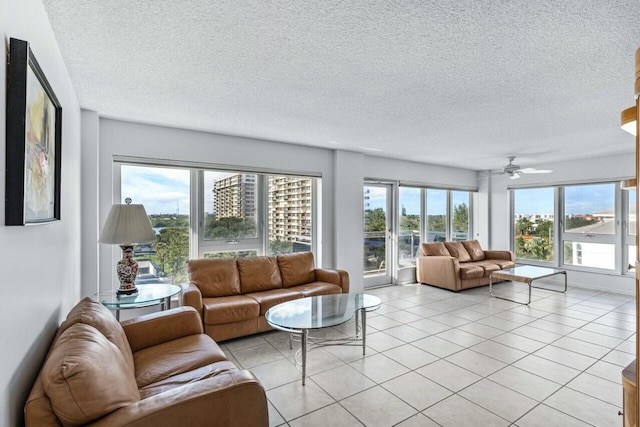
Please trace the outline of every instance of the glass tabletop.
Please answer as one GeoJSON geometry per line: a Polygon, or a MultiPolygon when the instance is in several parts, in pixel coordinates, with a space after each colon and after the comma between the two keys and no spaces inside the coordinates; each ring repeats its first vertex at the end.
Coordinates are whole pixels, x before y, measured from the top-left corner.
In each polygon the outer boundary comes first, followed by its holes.
{"type": "Polygon", "coordinates": [[[337,294],[308,297],[294,300],[279,304],[271,308],[266,312],[265,317],[269,324],[289,329],[314,329],[334,326],[346,322],[352,318],[357,310],[377,308],[382,302],[380,298],[372,295],[359,293],[360,294],[337,294]]]}
{"type": "Polygon", "coordinates": [[[566,272],[563,270],[545,267],[541,267],[529,265],[522,265],[509,269],[499,270],[494,273],[497,273],[521,277],[532,278],[530,279],[540,278],[566,272]]]}
{"type": "Polygon", "coordinates": [[[170,297],[179,293],[181,289],[179,286],[166,284],[149,284],[145,285],[137,285],[138,293],[131,295],[118,295],[116,291],[101,292],[94,295],[94,299],[106,306],[120,307],[135,306],[157,302],[170,297]]]}

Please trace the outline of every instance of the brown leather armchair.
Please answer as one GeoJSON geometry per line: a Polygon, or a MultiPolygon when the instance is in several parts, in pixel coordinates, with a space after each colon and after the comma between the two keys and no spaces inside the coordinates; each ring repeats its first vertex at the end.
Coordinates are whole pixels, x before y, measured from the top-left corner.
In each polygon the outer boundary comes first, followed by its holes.
{"type": "Polygon", "coordinates": [[[190,307],[181,307],[118,323],[107,309],[98,303],[86,298],[73,308],[59,329],[25,405],[26,426],[90,425],[101,426],[174,426],[178,425],[201,426],[268,426],[267,400],[263,387],[249,371],[239,369],[229,361],[216,343],[203,332],[199,315],[190,307]]]}

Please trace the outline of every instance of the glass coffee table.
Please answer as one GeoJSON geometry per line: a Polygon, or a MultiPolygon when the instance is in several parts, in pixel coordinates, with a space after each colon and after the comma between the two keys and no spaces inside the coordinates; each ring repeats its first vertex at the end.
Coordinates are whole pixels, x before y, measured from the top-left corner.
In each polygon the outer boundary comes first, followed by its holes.
{"type": "Polygon", "coordinates": [[[491,272],[489,280],[489,290],[492,297],[518,303],[528,305],[531,301],[531,297],[532,281],[550,277],[556,275],[564,275],[564,290],[546,288],[535,286],[535,288],[558,292],[566,293],[567,289],[567,274],[565,270],[534,266],[525,265],[523,266],[517,266],[513,268],[491,272]],[[528,297],[528,302],[525,303],[494,295],[492,291],[492,283],[494,279],[521,282],[525,283],[529,286],[528,297]]]}
{"type": "Polygon", "coordinates": [[[331,345],[347,345],[362,346],[363,355],[365,354],[366,344],[366,313],[377,309],[382,303],[381,299],[372,295],[360,293],[356,294],[336,294],[308,297],[281,303],[267,310],[265,317],[269,325],[275,329],[289,333],[290,349],[294,340],[301,342],[301,348],[296,352],[295,361],[302,374],[302,385],[305,385],[307,352],[319,347],[331,345]],[[347,322],[355,316],[355,336],[344,338],[320,338],[310,336],[308,332],[338,325],[347,322]]]}
{"type": "Polygon", "coordinates": [[[137,285],[138,293],[131,295],[118,295],[116,291],[101,292],[93,296],[93,299],[101,303],[114,312],[116,319],[120,321],[120,309],[128,309],[141,308],[156,305],[160,305],[160,311],[171,309],[171,298],[182,290],[179,286],[167,284],[147,284],[145,285],[137,285]]]}

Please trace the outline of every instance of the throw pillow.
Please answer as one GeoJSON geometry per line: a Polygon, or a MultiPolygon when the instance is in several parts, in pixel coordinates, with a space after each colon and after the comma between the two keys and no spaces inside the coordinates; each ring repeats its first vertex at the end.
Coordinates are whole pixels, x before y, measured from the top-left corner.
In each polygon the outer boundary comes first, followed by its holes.
{"type": "Polygon", "coordinates": [[[63,332],[55,343],[43,369],[42,378],[44,390],[50,400],[54,412],[64,425],[79,425],[88,423],[106,415],[122,407],[135,403],[141,399],[135,379],[130,373],[122,354],[118,348],[93,327],[82,323],[76,323],[63,332]]]}
{"type": "Polygon", "coordinates": [[[458,261],[462,263],[464,262],[468,262],[472,260],[472,258],[465,248],[461,242],[445,242],[444,244],[447,248],[451,256],[458,258],[458,261]]]}
{"type": "Polygon", "coordinates": [[[462,243],[473,261],[479,261],[485,259],[485,254],[480,244],[477,240],[473,240],[467,241],[462,242],[462,243]]]}

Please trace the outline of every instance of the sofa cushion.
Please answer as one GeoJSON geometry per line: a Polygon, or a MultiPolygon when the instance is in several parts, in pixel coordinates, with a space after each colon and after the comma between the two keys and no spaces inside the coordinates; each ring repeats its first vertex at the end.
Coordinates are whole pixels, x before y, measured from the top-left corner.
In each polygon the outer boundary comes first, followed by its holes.
{"type": "Polygon", "coordinates": [[[300,285],[312,282],[316,280],[315,275],[315,269],[313,253],[309,252],[304,252],[300,253],[296,253],[280,255],[277,258],[283,284],[283,287],[288,287],[300,285]]]}
{"type": "Polygon", "coordinates": [[[199,288],[203,297],[217,297],[241,294],[240,279],[238,269],[236,263],[236,259],[198,259],[187,261],[187,268],[189,281],[199,288]]]}
{"type": "Polygon", "coordinates": [[[338,294],[342,293],[342,288],[339,286],[331,283],[323,282],[316,282],[318,281],[310,283],[289,288],[289,290],[299,292],[305,297],[321,295],[338,294]]]}
{"type": "Polygon", "coordinates": [[[458,261],[462,263],[471,261],[472,260],[470,255],[462,244],[461,242],[444,242],[444,244],[451,256],[458,258],[458,261]]]}
{"type": "Polygon", "coordinates": [[[515,267],[515,262],[509,260],[495,259],[491,259],[486,261],[490,261],[498,266],[503,270],[513,268],[515,267]]]}
{"type": "Polygon", "coordinates": [[[451,255],[445,245],[441,242],[431,242],[429,243],[423,243],[421,246],[421,251],[424,256],[451,256],[451,255]]]}
{"type": "Polygon", "coordinates": [[[460,265],[460,279],[471,279],[482,278],[484,275],[484,270],[482,266],[471,264],[466,263],[460,265]]]}
{"type": "Polygon", "coordinates": [[[134,365],[131,347],[124,331],[121,325],[104,305],[86,297],[75,305],[69,313],[66,319],[61,325],[58,332],[60,334],[73,325],[79,323],[90,325],[95,328],[120,350],[130,370],[130,375],[134,374],[134,365]]]}
{"type": "Polygon", "coordinates": [[[236,259],[240,277],[241,290],[243,294],[274,289],[282,287],[282,281],[277,259],[273,257],[260,256],[262,257],[254,257],[242,258],[236,259]]]}
{"type": "Polygon", "coordinates": [[[135,381],[120,350],[94,327],[81,323],[76,323],[67,328],[53,345],[52,350],[43,368],[42,379],[45,392],[48,396],[56,416],[66,425],[79,425],[87,423],[110,413],[122,407],[130,405],[140,400],[140,395],[135,381]]]}
{"type": "Polygon", "coordinates": [[[485,258],[484,250],[482,248],[478,240],[472,240],[470,241],[463,241],[462,243],[473,261],[477,261],[484,260],[485,258]]]}
{"type": "Polygon", "coordinates": [[[489,277],[491,273],[491,272],[500,270],[501,268],[492,260],[481,260],[483,261],[479,261],[472,263],[479,266],[483,268],[484,270],[484,277],[489,277]]]}
{"type": "Polygon", "coordinates": [[[134,357],[136,369],[135,380],[139,389],[172,376],[181,374],[216,362],[227,360],[225,355],[217,344],[206,334],[195,334],[143,349],[134,353],[134,357]]]}
{"type": "Polygon", "coordinates": [[[142,400],[152,396],[178,387],[206,379],[211,378],[226,372],[238,370],[235,364],[229,361],[221,361],[215,363],[206,365],[202,367],[179,374],[171,376],[159,381],[150,384],[140,389],[140,394],[142,400]]]}
{"type": "Polygon", "coordinates": [[[213,325],[231,323],[256,318],[260,315],[260,305],[255,299],[242,295],[235,295],[233,296],[214,298],[207,298],[203,299],[203,311],[204,315],[203,319],[204,323],[213,325]]]}
{"type": "Polygon", "coordinates": [[[246,296],[255,299],[260,305],[260,315],[264,315],[268,309],[278,304],[303,297],[303,294],[290,289],[275,289],[273,290],[247,294],[246,296]]]}

